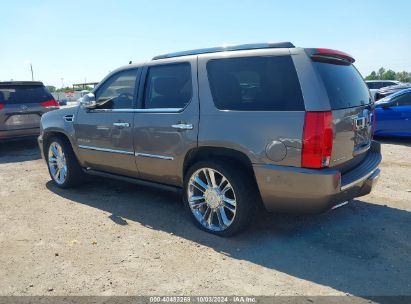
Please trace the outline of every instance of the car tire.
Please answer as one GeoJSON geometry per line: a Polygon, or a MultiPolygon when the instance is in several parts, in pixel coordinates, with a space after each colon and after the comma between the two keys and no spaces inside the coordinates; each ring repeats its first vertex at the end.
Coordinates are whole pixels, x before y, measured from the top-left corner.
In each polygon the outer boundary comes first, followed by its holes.
{"type": "Polygon", "coordinates": [[[189,168],[185,176],[184,183],[184,204],[192,219],[195,225],[206,232],[225,237],[231,236],[241,231],[247,227],[254,218],[261,199],[258,190],[255,180],[247,170],[241,170],[236,163],[225,162],[216,160],[211,161],[200,161],[189,168]],[[214,174],[214,178],[210,177],[214,174]]]}
{"type": "Polygon", "coordinates": [[[68,188],[76,186],[80,184],[84,179],[84,173],[75,155],[71,146],[66,139],[59,137],[53,137],[48,140],[45,151],[45,157],[47,164],[48,170],[51,178],[55,185],[60,188],[68,188]],[[56,173],[60,169],[60,175],[56,173]]]}

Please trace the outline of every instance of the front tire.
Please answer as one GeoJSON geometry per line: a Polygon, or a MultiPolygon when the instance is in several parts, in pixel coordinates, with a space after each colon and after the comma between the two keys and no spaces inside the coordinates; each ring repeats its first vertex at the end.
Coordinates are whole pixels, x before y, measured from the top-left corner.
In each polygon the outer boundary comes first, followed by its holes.
{"type": "Polygon", "coordinates": [[[66,140],[59,137],[54,137],[48,140],[45,152],[45,156],[47,163],[50,176],[57,187],[62,188],[67,188],[71,187],[76,186],[82,182],[84,174],[70,145],[66,140]]]}
{"type": "Polygon", "coordinates": [[[255,216],[260,197],[254,180],[251,175],[239,169],[236,165],[229,162],[213,161],[202,161],[193,165],[188,171],[185,177],[184,188],[184,200],[186,208],[189,212],[194,223],[201,229],[207,232],[221,236],[230,236],[235,234],[246,228],[255,216]]]}

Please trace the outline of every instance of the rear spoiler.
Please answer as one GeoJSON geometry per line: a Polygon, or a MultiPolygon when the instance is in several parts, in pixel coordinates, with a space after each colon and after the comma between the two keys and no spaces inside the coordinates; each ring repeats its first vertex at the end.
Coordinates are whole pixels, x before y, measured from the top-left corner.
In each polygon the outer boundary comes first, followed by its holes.
{"type": "Polygon", "coordinates": [[[337,50],[322,48],[308,48],[310,49],[305,49],[307,53],[311,58],[316,59],[314,58],[323,59],[329,59],[333,60],[344,61],[348,63],[354,63],[355,59],[350,55],[344,52],[339,51],[337,50]]]}

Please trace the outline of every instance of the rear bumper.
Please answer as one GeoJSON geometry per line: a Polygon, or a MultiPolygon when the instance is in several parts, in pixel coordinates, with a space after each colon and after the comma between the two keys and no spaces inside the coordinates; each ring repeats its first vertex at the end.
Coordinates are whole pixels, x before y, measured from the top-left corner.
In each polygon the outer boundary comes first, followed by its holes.
{"type": "Polygon", "coordinates": [[[1,130],[0,133],[0,140],[5,140],[21,138],[38,136],[40,133],[40,129],[39,127],[37,128],[32,128],[13,130],[1,130]]]}
{"type": "Polygon", "coordinates": [[[319,170],[279,166],[267,164],[257,164],[253,165],[257,182],[264,205],[268,211],[301,212],[308,212],[313,213],[325,211],[342,202],[358,197],[369,194],[371,190],[378,180],[380,174],[379,165],[382,159],[380,149],[380,143],[373,142],[371,148],[362,162],[356,167],[350,171],[344,174],[337,170],[331,168],[319,170]]]}

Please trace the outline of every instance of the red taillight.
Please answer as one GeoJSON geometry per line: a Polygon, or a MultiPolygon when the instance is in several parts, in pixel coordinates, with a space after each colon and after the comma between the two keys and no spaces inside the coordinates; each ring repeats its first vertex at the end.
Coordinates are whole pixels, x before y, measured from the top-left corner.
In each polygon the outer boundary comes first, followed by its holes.
{"type": "Polygon", "coordinates": [[[0,110],[4,108],[5,106],[5,104],[1,104],[0,102],[0,110]]]}
{"type": "Polygon", "coordinates": [[[48,100],[48,101],[41,102],[41,106],[48,108],[53,107],[59,107],[59,105],[57,101],[53,99],[52,100],[48,100]]]}
{"type": "Polygon", "coordinates": [[[338,57],[346,60],[350,62],[350,63],[354,63],[355,61],[355,59],[350,55],[346,53],[339,51],[330,49],[322,48],[318,48],[314,50],[316,50],[316,54],[314,55],[321,55],[334,57],[338,57]]]}
{"type": "Polygon", "coordinates": [[[332,114],[329,110],[328,112],[306,112],[305,117],[305,122],[303,135],[302,154],[302,167],[311,168],[321,168],[329,166],[331,156],[333,141],[332,114]]]}

